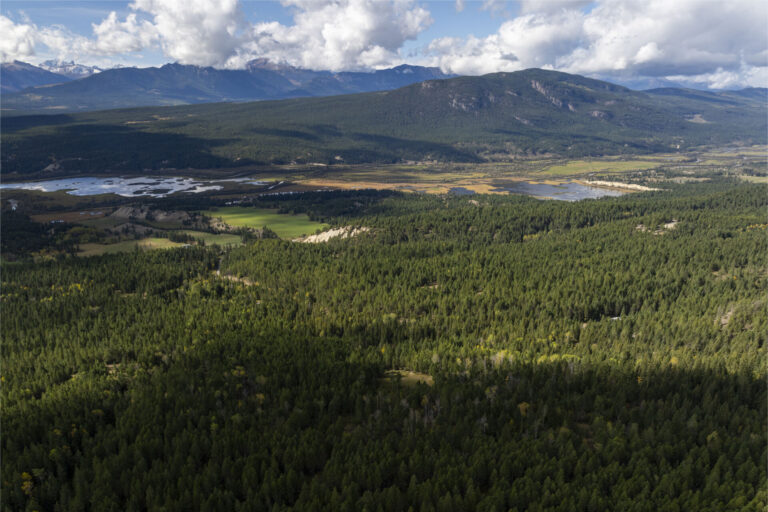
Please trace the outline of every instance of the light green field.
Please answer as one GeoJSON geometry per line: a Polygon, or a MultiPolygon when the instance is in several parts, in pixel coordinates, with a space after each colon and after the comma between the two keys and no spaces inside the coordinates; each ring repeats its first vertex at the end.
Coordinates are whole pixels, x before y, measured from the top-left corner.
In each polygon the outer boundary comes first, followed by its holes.
{"type": "Polygon", "coordinates": [[[699,166],[704,166],[723,165],[727,165],[728,163],[727,159],[723,160],[724,159],[705,159],[707,160],[702,160],[695,163],[699,166]]]}
{"type": "Polygon", "coordinates": [[[658,167],[661,163],[644,160],[614,161],[596,160],[598,161],[574,160],[561,165],[555,165],[544,169],[536,174],[544,174],[554,176],[564,176],[589,173],[602,172],[621,172],[635,170],[644,170],[658,167]]]}
{"type": "Polygon", "coordinates": [[[183,246],[184,244],[173,242],[165,238],[157,238],[151,237],[139,240],[132,240],[110,244],[103,244],[93,243],[81,244],[78,256],[93,256],[98,255],[132,251],[137,247],[144,250],[159,249],[169,249],[183,246]]]}
{"type": "Polygon", "coordinates": [[[745,181],[747,181],[753,183],[768,183],[768,176],[749,176],[743,175],[739,177],[745,181]]]}
{"type": "Polygon", "coordinates": [[[215,244],[223,247],[226,246],[238,246],[242,244],[241,236],[234,234],[215,234],[198,231],[190,231],[186,230],[182,232],[197,239],[202,239],[206,245],[213,245],[215,244]]]}
{"type": "Polygon", "coordinates": [[[225,207],[214,210],[202,211],[201,214],[215,218],[221,218],[223,222],[231,226],[259,228],[266,226],[282,238],[294,238],[315,233],[318,229],[322,230],[328,227],[327,224],[311,221],[306,214],[289,215],[285,214],[278,214],[276,210],[241,207],[225,207]]]}

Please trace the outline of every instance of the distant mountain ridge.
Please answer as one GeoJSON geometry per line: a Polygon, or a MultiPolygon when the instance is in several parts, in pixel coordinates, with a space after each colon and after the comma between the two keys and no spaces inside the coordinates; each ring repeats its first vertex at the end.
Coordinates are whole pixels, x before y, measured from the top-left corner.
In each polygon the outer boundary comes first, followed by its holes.
{"type": "Polygon", "coordinates": [[[140,108],[74,114],[2,117],[2,171],[18,177],[32,174],[45,175],[52,164],[59,172],[143,172],[167,169],[236,167],[248,165],[390,163],[409,161],[442,161],[465,162],[502,161],[521,156],[550,155],[576,157],[623,154],[671,153],[702,145],[741,144],[764,144],[768,116],[767,89],[711,92],[687,89],[661,89],[643,92],[576,75],[538,69],[427,81],[388,91],[288,100],[140,108]]]}
{"type": "Polygon", "coordinates": [[[70,81],[69,77],[26,63],[18,61],[0,64],[0,90],[5,94],[22,90],[31,87],[45,86],[70,81]]]}
{"type": "MultiPolygon", "coordinates": [[[[301,97],[324,96],[394,89],[426,80],[451,77],[438,69],[406,65],[370,72],[334,72],[309,70],[257,60],[252,62],[243,70],[226,70],[177,64],[168,64],[158,68],[123,68],[104,70],[81,79],[70,81],[65,76],[58,80],[62,83],[41,89],[36,85],[47,85],[54,82],[32,84],[35,88],[5,95],[3,105],[3,114],[48,111],[63,112],[146,106],[162,106],[230,101],[235,102],[301,97]]],[[[67,69],[71,76],[75,71],[73,63],[67,69]]]]}
{"type": "Polygon", "coordinates": [[[395,89],[427,80],[450,78],[454,76],[443,73],[439,68],[435,68],[407,65],[402,65],[392,68],[367,72],[344,72],[314,71],[286,66],[276,65],[263,60],[250,61],[247,67],[250,71],[267,70],[277,73],[290,81],[297,87],[297,91],[306,91],[308,96],[322,96],[395,89]]]}
{"type": "Polygon", "coordinates": [[[103,68],[96,66],[89,66],[76,63],[73,60],[68,62],[64,61],[48,60],[37,66],[46,70],[69,78],[73,80],[83,78],[103,71],[103,68]]]}

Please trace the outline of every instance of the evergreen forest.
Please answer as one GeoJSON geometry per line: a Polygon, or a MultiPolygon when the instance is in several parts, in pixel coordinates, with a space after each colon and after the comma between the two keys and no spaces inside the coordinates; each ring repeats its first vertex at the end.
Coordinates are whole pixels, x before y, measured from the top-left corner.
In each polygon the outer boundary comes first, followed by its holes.
{"type": "MultiPolygon", "coordinates": [[[[301,212],[330,225],[369,228],[353,237],[312,244],[267,237],[227,250],[214,245],[37,261],[2,261],[2,440],[2,511],[435,511],[654,511],[763,511],[766,507],[766,327],[767,186],[714,176],[708,183],[664,184],[664,190],[569,203],[503,195],[429,195],[374,191],[311,192],[261,199],[282,211],[301,212]]],[[[8,227],[18,247],[44,245],[46,232],[21,215],[8,227]]]]}

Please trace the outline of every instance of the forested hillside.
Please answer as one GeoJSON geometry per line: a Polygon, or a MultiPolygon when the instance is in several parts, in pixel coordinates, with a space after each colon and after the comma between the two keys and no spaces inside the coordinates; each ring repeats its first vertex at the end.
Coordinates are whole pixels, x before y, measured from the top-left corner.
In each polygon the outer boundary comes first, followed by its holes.
{"type": "Polygon", "coordinates": [[[669,190],[572,203],[503,196],[426,196],[364,191],[264,197],[275,207],[301,211],[336,226],[364,226],[370,230],[351,238],[316,245],[264,239],[227,252],[213,246],[2,265],[2,509],[69,511],[197,510],[644,511],[761,511],[767,506],[766,482],[766,223],[768,188],[714,178],[711,183],[666,186],[669,190]]]}
{"type": "Polygon", "coordinates": [[[473,162],[537,155],[571,156],[673,152],[705,144],[740,143],[764,143],[767,113],[764,89],[750,92],[710,92],[670,89],[640,92],[576,75],[534,69],[518,72],[428,81],[391,91],[330,97],[237,104],[213,104],[178,107],[117,110],[68,115],[6,117],[2,119],[2,172],[16,176],[38,172],[50,165],[61,171],[116,172],[144,172],[148,169],[233,167],[251,164],[398,162],[417,160],[473,162]]]}

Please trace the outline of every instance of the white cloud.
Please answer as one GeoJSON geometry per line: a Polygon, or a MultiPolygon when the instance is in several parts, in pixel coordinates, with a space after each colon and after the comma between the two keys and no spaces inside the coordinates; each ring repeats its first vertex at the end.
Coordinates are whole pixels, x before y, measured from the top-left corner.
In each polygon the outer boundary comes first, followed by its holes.
{"type": "Polygon", "coordinates": [[[720,68],[711,73],[690,76],[682,75],[672,76],[666,77],[670,80],[686,84],[696,84],[706,86],[715,89],[724,89],[748,87],[765,87],[768,82],[768,66],[748,66],[746,64],[736,71],[727,71],[720,68]]]}
{"type": "Polygon", "coordinates": [[[111,12],[101,23],[92,25],[96,39],[93,43],[95,51],[109,55],[142,51],[156,43],[160,35],[155,25],[146,20],[139,21],[135,13],[127,16],[125,22],[118,21],[116,12],[111,12]]]}
{"type": "Polygon", "coordinates": [[[594,0],[521,0],[519,3],[521,14],[538,13],[555,13],[564,10],[574,10],[581,9],[588,6],[594,2],[594,0]]]}
{"type": "Polygon", "coordinates": [[[436,63],[446,71],[461,74],[482,74],[500,71],[511,71],[533,67],[552,67],[559,56],[570,51],[581,43],[584,33],[579,13],[571,10],[565,10],[552,15],[526,14],[503,23],[496,33],[481,39],[473,37],[463,40],[456,38],[441,38],[431,42],[426,52],[436,57],[436,63]]]}
{"type": "Polygon", "coordinates": [[[36,29],[36,40],[46,46],[61,59],[87,59],[99,56],[135,53],[154,48],[160,48],[167,57],[186,64],[205,65],[221,65],[236,53],[241,43],[242,34],[247,25],[243,20],[237,0],[136,0],[129,6],[134,12],[120,20],[116,12],[112,12],[99,23],[92,24],[93,37],[89,38],[72,33],[64,28],[55,26],[36,29]]]}
{"type": "Polygon", "coordinates": [[[36,28],[34,25],[25,23],[17,24],[7,17],[0,15],[0,31],[3,35],[0,39],[0,61],[5,62],[27,58],[35,54],[36,28]]]}
{"type": "Polygon", "coordinates": [[[336,70],[387,66],[400,59],[397,52],[407,40],[414,39],[432,23],[428,10],[416,5],[413,0],[348,0],[330,1],[308,0],[284,0],[282,4],[295,8],[294,25],[288,26],[274,22],[257,24],[253,29],[250,42],[244,46],[249,54],[306,68],[336,70]]]}
{"type": "Polygon", "coordinates": [[[152,20],[150,25],[157,35],[157,39],[165,55],[182,63],[209,66],[221,66],[236,53],[242,42],[241,37],[247,25],[241,13],[238,0],[135,0],[131,6],[134,10],[149,14],[152,20]]]}
{"type": "Polygon", "coordinates": [[[40,27],[29,22],[15,23],[7,17],[0,16],[0,31],[5,35],[0,41],[0,60],[4,62],[27,59],[36,56],[40,49],[44,49],[46,54],[51,54],[60,60],[77,59],[85,58],[89,60],[100,57],[140,51],[150,46],[156,37],[153,26],[147,22],[138,22],[135,14],[129,15],[124,22],[118,21],[114,11],[99,24],[93,24],[94,38],[89,38],[74,33],[59,25],[40,27]]]}
{"type": "Polygon", "coordinates": [[[592,3],[590,11],[583,8],[591,2],[522,2],[519,17],[504,22],[496,33],[482,39],[438,39],[429,44],[426,54],[446,71],[467,74],[481,74],[496,71],[510,71],[534,67],[548,68],[583,74],[661,77],[676,75],[695,76],[712,87],[748,85],[766,74],[758,70],[768,67],[768,36],[765,29],[768,18],[768,4],[757,0],[731,0],[717,3],[707,0],[651,0],[643,2],[632,0],[601,0],[592,3]]]}
{"type": "Polygon", "coordinates": [[[485,10],[490,12],[494,15],[507,17],[509,14],[506,8],[507,6],[507,0],[483,0],[481,7],[481,10],[485,10]]]}
{"type": "Polygon", "coordinates": [[[93,37],[85,37],[56,26],[39,28],[31,24],[14,24],[9,18],[3,18],[2,58],[6,60],[34,55],[36,45],[43,45],[60,59],[88,60],[96,56],[134,53],[158,47],[167,57],[184,64],[236,68],[257,57],[313,69],[329,69],[334,70],[372,68],[391,65],[402,61],[398,52],[407,40],[414,39],[432,23],[428,10],[417,5],[415,0],[282,0],[283,5],[293,10],[293,25],[285,25],[275,22],[252,24],[246,21],[240,9],[240,0],[134,0],[130,7],[134,12],[121,21],[114,11],[99,23],[93,25],[93,37]]]}

